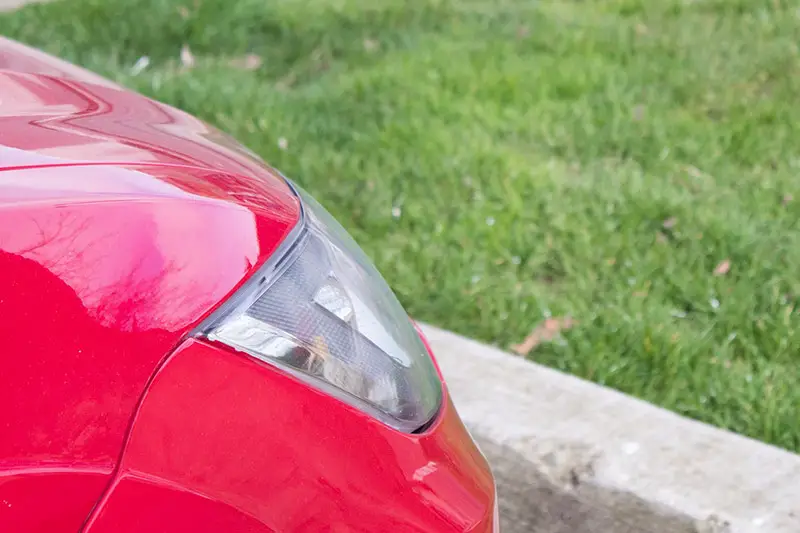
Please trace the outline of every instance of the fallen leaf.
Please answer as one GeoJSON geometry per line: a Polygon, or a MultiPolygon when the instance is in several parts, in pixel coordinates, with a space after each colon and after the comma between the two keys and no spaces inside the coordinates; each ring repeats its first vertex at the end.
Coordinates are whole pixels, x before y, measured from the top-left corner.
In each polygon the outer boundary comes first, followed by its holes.
{"type": "Polygon", "coordinates": [[[662,222],[662,226],[666,229],[670,229],[674,227],[675,226],[677,222],[677,218],[675,217],[669,217],[662,222]]]}
{"type": "Polygon", "coordinates": [[[186,68],[191,68],[195,66],[195,59],[188,45],[184,44],[181,50],[180,54],[181,64],[186,68]]]}
{"type": "Polygon", "coordinates": [[[373,51],[377,49],[379,44],[377,40],[371,39],[364,39],[363,44],[365,50],[369,51],[373,51]]]}
{"type": "Polygon", "coordinates": [[[642,23],[637,23],[635,27],[636,33],[640,35],[644,35],[648,33],[648,29],[647,26],[642,23]]]}
{"type": "Polygon", "coordinates": [[[635,297],[645,297],[649,294],[648,293],[647,291],[637,291],[633,293],[634,298],[635,297]]]}
{"type": "Polygon", "coordinates": [[[727,274],[729,272],[731,264],[729,259],[725,259],[718,264],[712,273],[716,276],[719,276],[727,274]]]}
{"type": "Polygon", "coordinates": [[[255,54],[248,54],[244,56],[232,59],[229,62],[230,66],[241,69],[246,70],[254,70],[260,67],[262,63],[261,57],[255,54]]]}
{"type": "Polygon", "coordinates": [[[551,342],[560,332],[570,329],[578,323],[570,317],[553,317],[547,319],[535,327],[531,332],[521,343],[512,345],[511,350],[522,356],[526,356],[539,345],[545,342],[551,342]]]}

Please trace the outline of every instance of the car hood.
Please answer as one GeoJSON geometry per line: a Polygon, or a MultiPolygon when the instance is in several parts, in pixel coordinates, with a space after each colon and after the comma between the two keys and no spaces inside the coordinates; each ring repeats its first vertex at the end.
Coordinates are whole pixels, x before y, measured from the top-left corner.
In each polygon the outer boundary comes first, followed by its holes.
{"type": "MultiPolygon", "coordinates": [[[[42,471],[37,479],[59,474],[61,468],[106,480],[113,472],[138,402],[160,363],[187,334],[264,262],[296,224],[300,208],[297,200],[280,176],[224,134],[185,113],[120,88],[110,82],[18,44],[0,38],[0,273],[0,351],[4,375],[0,403],[15,407],[0,411],[0,462],[26,474],[42,471]]],[[[99,497],[100,482],[85,494],[87,503],[99,497]]]]}
{"type": "Polygon", "coordinates": [[[0,154],[0,166],[5,167],[21,165],[51,164],[70,162],[95,163],[100,162],[184,165],[215,169],[240,175],[258,175],[262,178],[276,180],[275,172],[267,167],[252,153],[221,132],[188,114],[135,93],[116,88],[40,74],[20,73],[0,70],[0,89],[3,99],[0,109],[0,145],[18,149],[22,152],[0,154]]]}

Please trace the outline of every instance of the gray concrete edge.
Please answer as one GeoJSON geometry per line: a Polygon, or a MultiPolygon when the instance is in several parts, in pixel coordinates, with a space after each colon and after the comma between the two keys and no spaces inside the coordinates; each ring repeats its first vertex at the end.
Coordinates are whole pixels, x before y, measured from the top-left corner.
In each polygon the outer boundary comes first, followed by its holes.
{"type": "Polygon", "coordinates": [[[459,414],[484,450],[497,476],[504,532],[531,531],[668,531],[754,533],[800,533],[800,456],[778,448],[692,420],[618,392],[542,366],[444,330],[421,324],[439,363],[459,414]],[[540,514],[560,514],[549,518],[540,514]]]}
{"type": "Polygon", "coordinates": [[[52,0],[0,0],[0,12],[13,10],[28,4],[35,3],[40,3],[52,0]]]}

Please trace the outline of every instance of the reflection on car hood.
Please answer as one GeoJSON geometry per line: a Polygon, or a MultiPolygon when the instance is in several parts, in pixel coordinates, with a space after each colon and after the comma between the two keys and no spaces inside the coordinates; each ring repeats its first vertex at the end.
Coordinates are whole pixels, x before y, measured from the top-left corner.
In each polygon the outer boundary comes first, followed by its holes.
{"type": "MultiPolygon", "coordinates": [[[[232,294],[271,254],[299,219],[299,203],[283,180],[248,151],[223,134],[187,114],[134,93],[46,55],[0,38],[0,274],[0,332],[3,375],[0,403],[15,407],[0,411],[0,427],[7,429],[0,440],[0,456],[28,473],[61,464],[83,469],[88,477],[108,479],[118,459],[128,425],[146,385],[162,360],[213,308],[232,294]]],[[[84,497],[95,502],[105,482],[100,481],[84,497]]]]}

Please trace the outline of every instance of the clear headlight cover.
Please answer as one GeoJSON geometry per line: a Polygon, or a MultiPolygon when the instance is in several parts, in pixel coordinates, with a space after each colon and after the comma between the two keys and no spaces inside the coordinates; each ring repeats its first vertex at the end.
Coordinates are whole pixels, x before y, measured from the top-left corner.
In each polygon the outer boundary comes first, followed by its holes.
{"type": "Polygon", "coordinates": [[[427,424],[436,414],[442,398],[441,383],[426,349],[397,299],[361,249],[327,211],[305,192],[296,187],[303,202],[304,214],[297,236],[275,261],[265,267],[211,322],[203,331],[209,339],[221,342],[280,368],[371,414],[396,429],[412,432],[427,424]]]}

